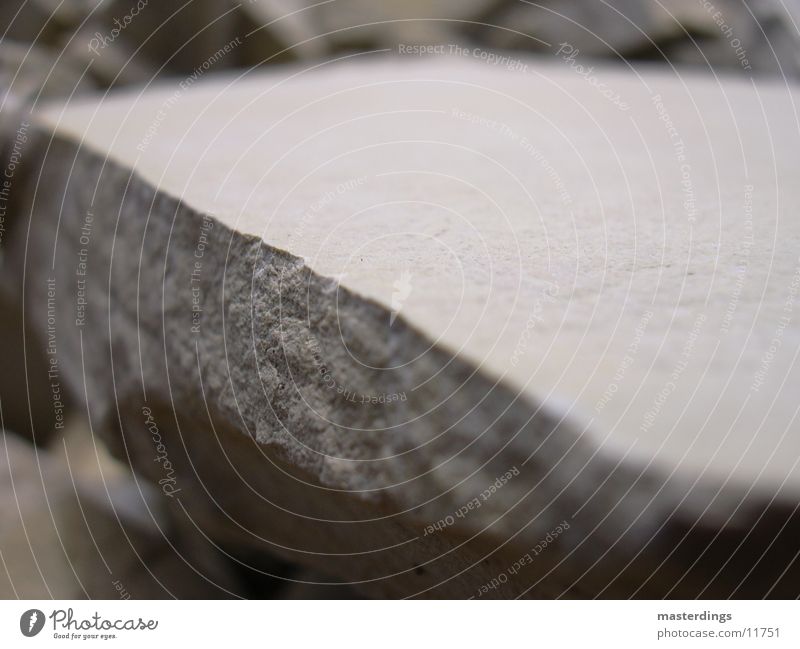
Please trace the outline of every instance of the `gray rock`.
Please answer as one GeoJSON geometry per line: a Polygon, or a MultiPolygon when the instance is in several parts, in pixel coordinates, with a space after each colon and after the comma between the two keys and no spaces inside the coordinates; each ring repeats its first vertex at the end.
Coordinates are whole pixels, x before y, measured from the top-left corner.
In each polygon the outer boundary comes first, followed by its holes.
{"type": "Polygon", "coordinates": [[[157,487],[181,529],[193,529],[237,558],[264,553],[302,564],[371,595],[397,597],[796,595],[798,470],[795,391],[800,333],[785,309],[795,308],[798,242],[796,169],[799,134],[792,109],[793,88],[654,73],[642,76],[599,69],[588,76],[572,65],[494,65],[472,56],[334,66],[310,74],[296,69],[154,89],[40,112],[40,134],[26,176],[31,239],[15,228],[6,264],[20,270],[28,259],[48,260],[25,273],[26,317],[43,336],[51,328],[54,361],[117,456],[157,487]],[[779,336],[781,354],[769,351],[779,336]]]}

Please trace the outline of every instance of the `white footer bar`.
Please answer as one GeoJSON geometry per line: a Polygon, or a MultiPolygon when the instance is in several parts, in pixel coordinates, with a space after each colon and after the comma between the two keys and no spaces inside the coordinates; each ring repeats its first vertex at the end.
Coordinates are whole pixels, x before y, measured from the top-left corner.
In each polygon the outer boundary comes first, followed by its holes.
{"type": "Polygon", "coordinates": [[[495,646],[513,642],[515,647],[559,646],[626,647],[671,646],[800,647],[800,604],[793,601],[667,601],[517,601],[495,602],[417,601],[127,601],[0,601],[0,647],[89,645],[95,643],[118,647],[181,647],[187,640],[203,642],[201,646],[228,643],[230,648],[248,646],[254,642],[263,647],[396,648],[447,646],[452,647],[495,646]]]}

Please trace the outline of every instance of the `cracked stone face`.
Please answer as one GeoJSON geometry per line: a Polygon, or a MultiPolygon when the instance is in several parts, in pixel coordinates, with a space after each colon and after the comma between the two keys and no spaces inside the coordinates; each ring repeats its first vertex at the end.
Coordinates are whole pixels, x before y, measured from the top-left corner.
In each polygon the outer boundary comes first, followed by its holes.
{"type": "Polygon", "coordinates": [[[792,546],[798,488],[797,363],[800,335],[795,319],[800,281],[798,194],[794,186],[800,140],[791,91],[777,85],[598,69],[592,79],[570,67],[526,62],[506,70],[467,56],[349,63],[220,77],[51,106],[36,115],[36,133],[26,155],[24,222],[15,225],[7,255],[21,269],[28,254],[54,260],[24,273],[25,311],[45,342],[51,368],[86,408],[116,453],[156,486],[176,517],[235,558],[267,551],[379,596],[586,596],[763,594],[773,585],[790,590],[792,546]],[[764,570],[741,580],[755,559],[768,556],[764,570]]]}

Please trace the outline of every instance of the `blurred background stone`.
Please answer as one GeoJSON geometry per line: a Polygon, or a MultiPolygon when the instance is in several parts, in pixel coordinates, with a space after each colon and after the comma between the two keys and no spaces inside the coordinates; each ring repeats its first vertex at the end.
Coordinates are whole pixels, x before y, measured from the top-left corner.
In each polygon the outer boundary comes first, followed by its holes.
{"type": "MultiPolygon", "coordinates": [[[[800,3],[796,0],[664,0],[660,2],[545,0],[535,3],[507,0],[373,2],[353,0],[320,3],[309,0],[259,0],[243,3],[232,0],[152,0],[107,46],[93,53],[92,40],[111,37],[115,24],[135,8],[136,0],[6,0],[0,20],[3,38],[0,44],[0,131],[4,163],[11,159],[15,137],[31,106],[47,99],[80,95],[125,85],[145,85],[162,78],[186,79],[208,60],[210,72],[300,61],[310,62],[378,50],[397,54],[398,44],[452,44],[536,54],[550,60],[564,41],[579,52],[581,63],[640,64],[725,75],[799,78],[800,74],[800,3]],[[215,55],[231,42],[235,44],[224,57],[215,55]]],[[[12,235],[24,240],[27,215],[19,211],[14,181],[0,234],[0,356],[5,361],[0,381],[0,413],[4,429],[0,465],[0,550],[3,562],[0,587],[1,597],[221,597],[225,596],[350,597],[355,588],[301,583],[326,580],[273,556],[226,556],[164,508],[143,479],[138,481],[125,464],[111,458],[73,411],[70,430],[57,430],[44,341],[23,318],[21,278],[7,269],[23,267],[19,259],[9,265],[7,242],[12,235]]],[[[65,416],[81,401],[65,392],[61,394],[65,416]]],[[[13,254],[24,255],[27,247],[18,245],[13,254]]]]}
{"type": "Polygon", "coordinates": [[[0,576],[0,597],[33,599],[60,598],[218,598],[240,594],[240,585],[233,579],[224,559],[207,544],[198,542],[199,537],[174,529],[148,483],[134,479],[126,467],[109,456],[102,445],[96,445],[87,429],[79,422],[71,425],[61,440],[48,450],[38,449],[11,432],[4,432],[0,446],[0,551],[3,567],[0,576]]]}
{"type": "Polygon", "coordinates": [[[112,458],[101,443],[94,439],[84,421],[73,419],[63,435],[48,449],[37,448],[10,430],[0,434],[0,599],[154,599],[173,598],[186,599],[244,597],[252,598],[343,599],[359,597],[355,588],[335,583],[320,574],[304,570],[263,554],[235,559],[208,542],[193,526],[180,527],[165,509],[155,487],[132,474],[126,465],[112,458]]]}

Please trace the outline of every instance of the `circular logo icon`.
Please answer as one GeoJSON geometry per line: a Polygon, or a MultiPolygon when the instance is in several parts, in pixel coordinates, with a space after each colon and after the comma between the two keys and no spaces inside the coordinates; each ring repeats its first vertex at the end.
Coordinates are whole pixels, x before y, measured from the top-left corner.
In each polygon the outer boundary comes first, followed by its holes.
{"type": "Polygon", "coordinates": [[[32,637],[38,634],[43,628],[45,621],[45,616],[43,612],[37,609],[30,609],[22,614],[20,621],[20,629],[23,635],[27,637],[32,637]]]}

